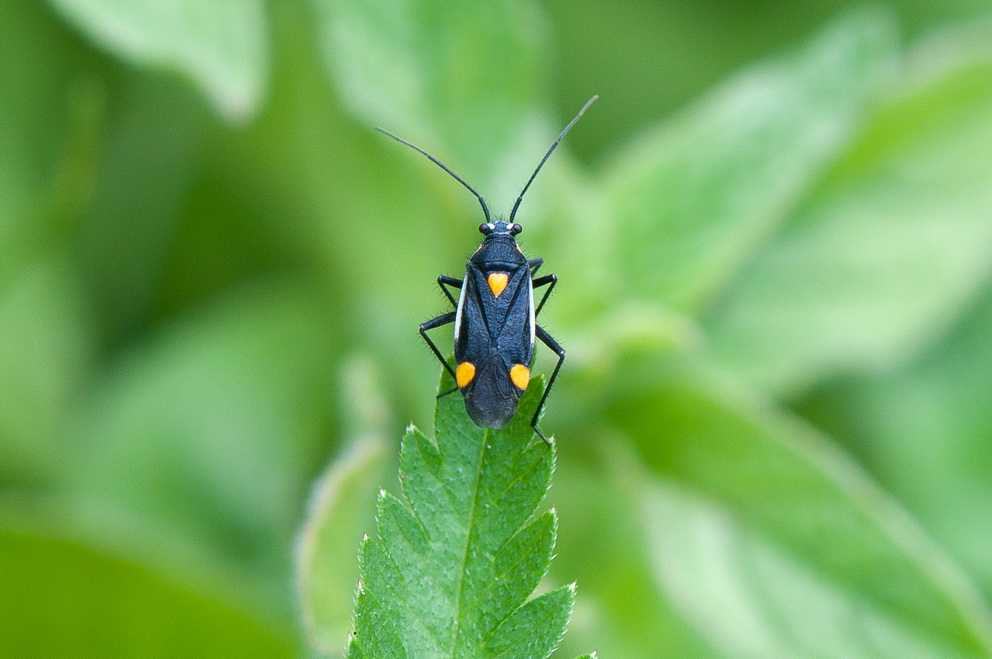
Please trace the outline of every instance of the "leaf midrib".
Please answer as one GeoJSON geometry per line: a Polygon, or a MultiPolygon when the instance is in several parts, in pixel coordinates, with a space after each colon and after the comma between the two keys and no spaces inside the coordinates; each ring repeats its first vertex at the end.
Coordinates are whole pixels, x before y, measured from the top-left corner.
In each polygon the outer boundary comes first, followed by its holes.
{"type": "Polygon", "coordinates": [[[461,605],[467,569],[467,560],[471,538],[471,528],[473,527],[478,500],[480,483],[482,476],[482,464],[485,457],[491,432],[490,428],[486,429],[482,437],[482,444],[476,469],[476,476],[471,499],[471,503],[465,535],[465,542],[459,572],[458,588],[455,603],[456,607],[455,611],[456,615],[449,656],[453,658],[458,641],[461,624],[461,605]]]}

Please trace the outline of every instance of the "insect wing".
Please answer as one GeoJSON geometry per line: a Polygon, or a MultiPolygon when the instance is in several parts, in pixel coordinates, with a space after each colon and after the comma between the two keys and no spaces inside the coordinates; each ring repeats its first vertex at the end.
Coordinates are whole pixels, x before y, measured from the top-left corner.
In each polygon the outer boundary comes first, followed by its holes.
{"type": "Polygon", "coordinates": [[[522,364],[529,367],[533,356],[534,334],[533,293],[530,269],[526,266],[521,266],[511,273],[508,284],[500,296],[494,300],[499,320],[499,329],[495,336],[499,352],[509,369],[516,364],[522,364]]]}
{"type": "Polygon", "coordinates": [[[456,314],[454,342],[455,357],[458,363],[468,362],[477,366],[488,357],[492,343],[487,325],[487,315],[484,309],[479,288],[479,279],[473,271],[478,269],[470,267],[464,280],[456,314]]]}
{"type": "Polygon", "coordinates": [[[487,282],[487,273],[473,264],[469,265],[456,312],[455,331],[455,351],[457,362],[470,361],[477,363],[494,351],[502,355],[509,369],[514,363],[529,365],[533,354],[534,334],[533,292],[530,271],[526,266],[517,267],[507,274],[506,284],[496,296],[487,282]]]}
{"type": "Polygon", "coordinates": [[[470,417],[478,426],[501,429],[515,414],[520,393],[512,384],[509,371],[504,362],[498,355],[494,355],[480,364],[471,387],[464,392],[466,409],[470,417]]]}
{"type": "Polygon", "coordinates": [[[506,275],[505,284],[496,294],[488,279],[496,269],[487,274],[475,264],[469,265],[458,307],[455,346],[456,360],[464,376],[459,382],[469,416],[481,427],[502,428],[512,417],[524,388],[516,385],[510,371],[517,365],[529,366],[533,351],[531,340],[533,332],[533,296],[530,272],[526,265],[514,268],[506,275]]]}

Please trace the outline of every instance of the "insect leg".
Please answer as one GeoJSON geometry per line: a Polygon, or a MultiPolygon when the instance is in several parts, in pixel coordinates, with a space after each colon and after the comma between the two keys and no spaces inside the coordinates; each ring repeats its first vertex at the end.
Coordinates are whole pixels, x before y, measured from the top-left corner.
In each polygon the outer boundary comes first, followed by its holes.
{"type": "Polygon", "coordinates": [[[528,262],[528,267],[530,268],[532,276],[534,275],[543,263],[543,258],[537,257],[539,258],[530,259],[528,262]]]}
{"type": "Polygon", "coordinates": [[[459,289],[462,287],[463,281],[455,278],[443,275],[440,275],[437,280],[438,284],[442,291],[448,298],[451,302],[453,306],[457,307],[457,302],[446,287],[449,286],[459,289]]]}
{"type": "MultiPolygon", "coordinates": [[[[453,311],[448,313],[438,316],[421,324],[419,330],[423,338],[437,358],[454,379],[456,379],[455,372],[434,343],[426,333],[428,330],[437,328],[454,322],[456,313],[453,311]]],[[[438,397],[446,395],[458,388],[441,393],[438,397]]]]}
{"type": "Polygon", "coordinates": [[[533,280],[532,287],[535,289],[542,286],[549,285],[535,311],[535,317],[539,314],[549,296],[557,283],[557,278],[555,274],[549,274],[533,280]]]}
{"type": "Polygon", "coordinates": [[[538,325],[535,329],[536,336],[550,349],[558,356],[558,361],[554,369],[537,407],[531,422],[531,427],[540,438],[550,447],[550,443],[541,431],[538,429],[537,424],[539,417],[565,358],[565,351],[543,328],[538,325]]]}

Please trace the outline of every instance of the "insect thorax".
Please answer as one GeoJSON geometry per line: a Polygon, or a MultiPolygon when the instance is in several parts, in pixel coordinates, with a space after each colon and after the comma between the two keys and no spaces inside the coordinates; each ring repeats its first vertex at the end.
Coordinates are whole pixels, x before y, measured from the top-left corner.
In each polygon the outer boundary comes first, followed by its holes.
{"type": "Polygon", "coordinates": [[[473,263],[485,270],[490,270],[494,267],[504,266],[511,269],[517,266],[526,264],[527,260],[514,239],[508,236],[492,236],[485,240],[471,258],[473,263]]]}

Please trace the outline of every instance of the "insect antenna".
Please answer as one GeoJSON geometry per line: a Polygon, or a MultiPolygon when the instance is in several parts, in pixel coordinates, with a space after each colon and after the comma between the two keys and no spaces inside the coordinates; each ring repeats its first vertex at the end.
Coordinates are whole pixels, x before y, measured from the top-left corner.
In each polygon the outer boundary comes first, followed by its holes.
{"type": "Polygon", "coordinates": [[[552,144],[525,185],[523,189],[513,205],[508,222],[509,224],[513,224],[515,215],[522,201],[524,195],[542,167],[563,138],[580,118],[591,104],[598,99],[598,95],[593,95],[582,107],[577,114],[561,132],[552,144]]]}
{"type": "Polygon", "coordinates": [[[464,180],[436,158],[421,148],[380,127],[375,129],[399,142],[412,148],[425,156],[441,168],[475,195],[483,209],[486,221],[491,223],[490,212],[482,196],[464,180]]]}

